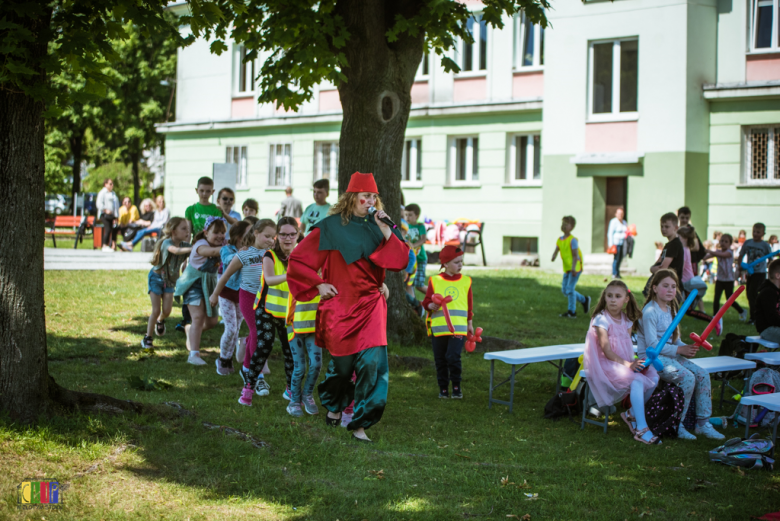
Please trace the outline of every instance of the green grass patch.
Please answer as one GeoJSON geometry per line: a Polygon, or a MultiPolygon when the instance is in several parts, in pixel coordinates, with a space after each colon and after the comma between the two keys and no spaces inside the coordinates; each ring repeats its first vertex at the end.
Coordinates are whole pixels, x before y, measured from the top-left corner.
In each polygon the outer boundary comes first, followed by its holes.
{"type": "MultiPolygon", "coordinates": [[[[270,361],[271,396],[255,399],[252,409],[239,406],[240,377],[219,377],[214,369],[221,327],[204,335],[202,352],[209,366],[187,366],[184,336],[172,329],[181,312],[175,307],[166,337],[154,339],[158,355],[148,359],[138,356],[149,310],[145,272],[49,272],[45,273],[49,371],[65,387],[150,403],[178,402],[194,414],[169,417],[97,414],[54,417],[30,428],[0,421],[0,519],[247,519],[386,520],[405,519],[512,519],[530,515],[530,519],[634,519],[652,514],[652,519],[744,519],[777,510],[780,479],[770,472],[745,472],[708,462],[707,454],[718,442],[702,438],[694,442],[671,440],[650,448],[634,441],[621,421],[612,421],[607,435],[591,425],[583,431],[569,421],[551,422],[542,418],[544,406],[555,390],[555,368],[535,363],[517,377],[514,414],[502,406],[487,407],[489,364],[478,355],[464,355],[464,401],[438,400],[430,346],[389,346],[390,355],[421,357],[431,362],[414,369],[392,359],[388,407],[381,423],[368,432],[377,443],[369,447],[353,443],[344,429],[326,428],[322,414],[295,419],[285,413],[283,363],[277,348],[270,361]],[[24,479],[60,481],[62,510],[17,512],[15,487],[24,479]],[[238,429],[270,445],[262,449],[222,430],[204,427],[203,422],[238,429]],[[144,391],[128,383],[135,378],[171,384],[144,391]]],[[[483,327],[486,335],[518,340],[528,347],[583,341],[589,321],[559,319],[566,302],[560,291],[560,275],[531,270],[474,270],[475,325],[483,327]]],[[[583,276],[577,290],[596,299],[606,282],[603,276],[583,276]]],[[[725,331],[743,334],[753,333],[731,310],[725,318],[725,331]]],[[[683,334],[702,330],[705,323],[684,318],[683,334]]],[[[638,295],[645,278],[631,278],[627,282],[638,295]]],[[[500,376],[508,374],[508,366],[496,364],[500,376]]],[[[725,434],[738,437],[744,430],[731,428],[725,434]]],[[[716,409],[716,414],[730,415],[732,408],[716,409]]]]}

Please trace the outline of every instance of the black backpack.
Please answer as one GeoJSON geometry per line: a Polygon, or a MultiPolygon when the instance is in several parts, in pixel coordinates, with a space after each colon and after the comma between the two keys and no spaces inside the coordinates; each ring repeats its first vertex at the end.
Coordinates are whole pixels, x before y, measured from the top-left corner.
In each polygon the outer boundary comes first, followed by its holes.
{"type": "Polygon", "coordinates": [[[548,401],[544,409],[544,418],[547,419],[557,420],[564,416],[568,416],[573,422],[575,417],[581,413],[581,402],[579,390],[572,391],[566,390],[561,390],[548,401]]]}
{"type": "MultiPolygon", "coordinates": [[[[743,359],[746,353],[750,352],[750,345],[746,341],[747,336],[741,335],[737,335],[733,333],[727,333],[721,342],[717,355],[720,356],[728,356],[743,359]]],[[[723,373],[725,378],[730,380],[735,378],[743,373],[743,371],[727,371],[723,373]]]]}
{"type": "Polygon", "coordinates": [[[673,438],[677,437],[678,428],[682,419],[682,413],[684,406],[684,392],[677,386],[668,382],[661,381],[651,397],[645,405],[645,413],[648,426],[654,435],[660,437],[673,438]]]}

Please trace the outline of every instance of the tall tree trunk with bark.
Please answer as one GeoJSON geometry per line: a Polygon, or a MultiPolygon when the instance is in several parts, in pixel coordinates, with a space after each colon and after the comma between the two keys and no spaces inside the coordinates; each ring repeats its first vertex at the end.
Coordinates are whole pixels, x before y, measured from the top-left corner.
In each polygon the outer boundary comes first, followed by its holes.
{"type": "Polygon", "coordinates": [[[137,206],[140,204],[140,186],[139,167],[140,153],[136,152],[132,152],[130,155],[131,164],[132,168],[133,184],[133,192],[134,196],[133,200],[133,204],[137,206]]]}
{"type": "MultiPolygon", "coordinates": [[[[389,45],[384,35],[394,22],[396,12],[415,8],[415,3],[396,0],[372,1],[353,0],[336,4],[352,36],[345,52],[350,66],[343,71],[349,81],[339,83],[338,88],[343,111],[343,118],[340,138],[339,189],[342,193],[348,185],[350,176],[356,171],[373,173],[386,211],[395,222],[400,222],[401,214],[401,164],[407,123],[411,106],[411,87],[423,53],[423,34],[413,37],[403,34],[399,40],[389,45]]],[[[421,342],[425,335],[423,323],[406,301],[402,274],[388,272],[386,282],[390,290],[388,305],[388,338],[401,343],[421,342]]]]}
{"type": "Polygon", "coordinates": [[[74,206],[76,201],[76,196],[81,190],[81,164],[83,156],[83,141],[85,133],[85,129],[81,128],[74,131],[70,139],[70,143],[71,153],[73,157],[72,180],[72,199],[74,206]]]}

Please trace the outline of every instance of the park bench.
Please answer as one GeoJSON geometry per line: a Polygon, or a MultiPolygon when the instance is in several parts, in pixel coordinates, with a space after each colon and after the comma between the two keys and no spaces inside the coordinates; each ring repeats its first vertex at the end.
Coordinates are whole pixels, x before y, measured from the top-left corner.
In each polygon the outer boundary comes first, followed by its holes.
{"type": "Polygon", "coordinates": [[[90,216],[85,218],[81,216],[69,216],[61,215],[55,217],[53,224],[47,233],[51,236],[55,248],[57,247],[56,240],[57,236],[64,237],[75,237],[74,249],[76,248],[80,238],[84,237],[88,231],[94,229],[94,217],[90,216]]]}

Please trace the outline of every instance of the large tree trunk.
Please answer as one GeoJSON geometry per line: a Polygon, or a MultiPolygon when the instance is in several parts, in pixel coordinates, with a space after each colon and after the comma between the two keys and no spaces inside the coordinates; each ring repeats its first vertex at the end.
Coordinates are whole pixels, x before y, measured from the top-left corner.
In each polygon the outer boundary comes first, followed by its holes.
{"type": "Polygon", "coordinates": [[[72,199],[74,206],[75,204],[77,195],[81,190],[81,165],[83,154],[83,141],[85,130],[83,129],[76,129],[73,133],[70,139],[70,143],[71,153],[73,157],[73,163],[72,174],[73,178],[72,185],[72,199]]]}
{"type": "Polygon", "coordinates": [[[132,152],[130,157],[131,159],[133,182],[134,203],[137,207],[140,203],[140,189],[139,166],[139,158],[140,154],[136,152],[132,152]]]}
{"type": "MultiPolygon", "coordinates": [[[[22,94],[0,89],[0,200],[4,222],[0,229],[0,315],[0,409],[8,413],[13,420],[27,422],[37,417],[45,408],[48,394],[48,378],[44,307],[43,268],[44,212],[44,121],[42,117],[44,105],[22,94]]],[[[47,46],[45,42],[35,46],[38,53],[45,54],[47,46]]],[[[43,59],[40,55],[32,62],[39,62],[43,59]]]]}
{"type": "MultiPolygon", "coordinates": [[[[340,137],[339,190],[343,192],[347,187],[350,175],[356,171],[374,173],[385,209],[396,223],[401,221],[401,164],[407,123],[411,105],[411,88],[423,51],[423,33],[414,38],[406,35],[389,45],[384,35],[394,21],[396,12],[411,16],[403,9],[415,9],[416,2],[393,0],[377,1],[349,0],[337,3],[337,9],[344,18],[351,37],[345,52],[350,66],[343,71],[349,81],[337,85],[344,113],[340,137]]],[[[421,342],[425,335],[423,323],[406,301],[402,273],[388,273],[386,282],[390,290],[388,305],[388,338],[401,343],[421,342]]]]}

